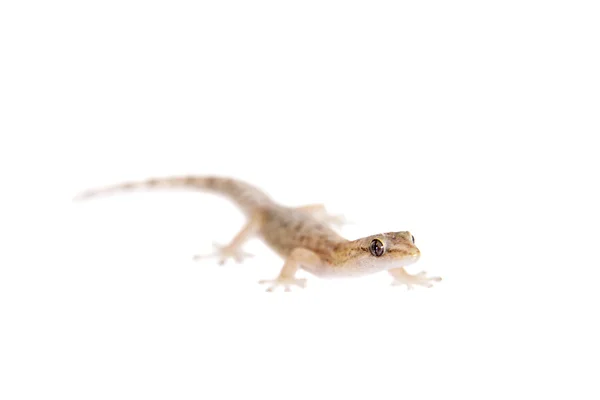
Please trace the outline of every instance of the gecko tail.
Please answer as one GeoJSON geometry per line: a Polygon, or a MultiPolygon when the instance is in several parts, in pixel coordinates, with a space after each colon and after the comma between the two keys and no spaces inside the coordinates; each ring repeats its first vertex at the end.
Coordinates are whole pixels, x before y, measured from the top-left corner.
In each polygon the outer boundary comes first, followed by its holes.
{"type": "MultiPolygon", "coordinates": [[[[119,192],[124,192],[136,190],[148,189],[161,186],[174,186],[164,184],[160,185],[158,179],[150,179],[150,180],[138,182],[131,182],[121,183],[121,184],[86,190],[76,195],[73,199],[73,201],[83,201],[98,197],[109,196],[119,192]]],[[[167,182],[167,180],[163,180],[162,182],[167,182]]]]}
{"type": "Polygon", "coordinates": [[[239,205],[245,211],[250,213],[257,208],[272,203],[269,197],[264,193],[253,186],[241,181],[229,178],[210,176],[177,176],[175,177],[158,178],[135,182],[130,182],[94,189],[84,191],[74,197],[73,201],[83,201],[98,197],[102,197],[121,192],[141,190],[160,189],[182,189],[212,192],[223,195],[229,198],[239,205]]]}
{"type": "Polygon", "coordinates": [[[84,191],[76,195],[73,199],[75,201],[84,201],[92,198],[108,196],[116,193],[123,192],[141,190],[148,190],[156,188],[174,188],[203,189],[210,187],[214,178],[184,177],[172,177],[170,178],[152,179],[136,182],[128,182],[84,191]]]}

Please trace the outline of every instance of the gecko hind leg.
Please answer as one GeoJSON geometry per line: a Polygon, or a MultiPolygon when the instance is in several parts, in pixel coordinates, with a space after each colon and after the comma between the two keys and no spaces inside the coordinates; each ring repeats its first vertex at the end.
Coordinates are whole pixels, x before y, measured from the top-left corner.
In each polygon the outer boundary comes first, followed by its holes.
{"type": "Polygon", "coordinates": [[[216,243],[212,243],[215,249],[214,253],[202,255],[204,254],[195,255],[194,258],[196,261],[214,257],[218,258],[219,265],[223,265],[230,258],[240,264],[246,258],[254,257],[253,255],[244,251],[241,247],[252,237],[253,237],[260,228],[262,223],[262,217],[260,213],[258,213],[253,216],[238,234],[233,238],[229,244],[225,245],[220,245],[216,243]]]}
{"type": "Polygon", "coordinates": [[[413,275],[408,273],[403,267],[389,270],[388,269],[388,273],[395,279],[392,283],[393,286],[400,286],[405,285],[408,291],[414,289],[414,285],[423,286],[428,288],[433,286],[433,282],[437,282],[441,281],[441,277],[428,277],[425,271],[413,275]]]}
{"type": "Polygon", "coordinates": [[[218,258],[218,265],[224,265],[228,259],[233,259],[237,263],[241,263],[247,258],[252,258],[254,255],[245,251],[239,247],[233,247],[229,245],[222,245],[213,241],[214,252],[209,254],[200,254],[193,256],[194,261],[198,261],[209,258],[218,258]]]}
{"type": "Polygon", "coordinates": [[[272,280],[263,280],[259,281],[259,284],[265,284],[269,285],[266,290],[267,292],[271,292],[279,287],[283,287],[286,292],[291,291],[291,286],[296,286],[302,288],[306,287],[306,279],[299,279],[295,277],[296,272],[301,266],[308,269],[317,267],[320,265],[321,261],[318,255],[307,249],[301,248],[297,248],[293,250],[285,261],[280,273],[278,277],[272,280]]]}

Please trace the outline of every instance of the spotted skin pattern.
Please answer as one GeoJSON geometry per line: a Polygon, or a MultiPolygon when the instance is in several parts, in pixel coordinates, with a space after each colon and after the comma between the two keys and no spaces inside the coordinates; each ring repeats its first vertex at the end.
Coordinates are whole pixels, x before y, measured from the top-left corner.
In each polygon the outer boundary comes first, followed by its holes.
{"type": "MultiPolygon", "coordinates": [[[[304,287],[307,281],[295,277],[299,268],[319,277],[359,276],[386,271],[394,278],[393,285],[405,285],[409,290],[415,286],[431,287],[433,282],[440,281],[440,277],[429,277],[423,272],[413,275],[407,273],[404,267],[414,263],[419,259],[420,253],[410,232],[388,232],[353,240],[348,240],[339,235],[331,226],[335,222],[340,222],[340,218],[329,215],[323,206],[318,204],[301,207],[286,207],[276,203],[262,191],[252,185],[236,179],[213,176],[182,176],[150,179],[146,181],[125,183],[84,192],[75,199],[82,200],[123,191],[146,189],[157,189],[180,188],[216,193],[232,200],[247,216],[247,223],[228,245],[217,247],[216,255],[221,264],[231,258],[238,262],[250,256],[241,249],[248,239],[257,236],[285,260],[280,274],[274,279],[259,282],[267,285],[267,292],[282,286],[288,292],[293,286],[304,287]]],[[[195,258],[200,259],[207,257],[202,255],[195,258]]]]}

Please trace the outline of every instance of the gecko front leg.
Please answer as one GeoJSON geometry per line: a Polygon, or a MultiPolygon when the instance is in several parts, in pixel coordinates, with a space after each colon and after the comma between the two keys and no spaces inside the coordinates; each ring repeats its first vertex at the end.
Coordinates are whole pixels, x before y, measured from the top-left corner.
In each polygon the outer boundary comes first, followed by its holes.
{"type": "Polygon", "coordinates": [[[388,269],[388,273],[395,279],[392,283],[393,286],[397,286],[406,285],[408,291],[409,290],[413,289],[413,285],[423,286],[428,288],[433,286],[433,282],[437,282],[441,281],[441,277],[428,277],[424,271],[413,275],[408,273],[403,267],[389,270],[388,269]]]}
{"type": "Polygon", "coordinates": [[[297,248],[293,250],[285,261],[282,269],[278,277],[273,280],[262,280],[258,282],[261,284],[267,284],[271,285],[265,290],[270,292],[280,286],[283,286],[285,291],[290,291],[292,286],[297,286],[303,288],[306,286],[306,279],[299,279],[295,277],[297,270],[301,267],[309,270],[318,268],[321,263],[321,260],[317,254],[305,248],[297,248]]]}
{"type": "Polygon", "coordinates": [[[306,212],[319,221],[327,225],[335,227],[340,228],[345,225],[350,223],[345,217],[344,215],[336,214],[331,214],[327,211],[326,207],[322,204],[311,204],[303,206],[297,207],[296,209],[306,212]]]}
{"type": "Polygon", "coordinates": [[[224,246],[214,243],[215,251],[214,253],[206,255],[198,255],[194,256],[194,260],[199,260],[212,257],[217,257],[221,266],[230,258],[234,259],[237,263],[241,263],[244,258],[252,257],[253,255],[242,250],[242,246],[252,237],[258,232],[263,222],[263,217],[261,212],[256,212],[250,219],[240,232],[232,239],[230,243],[224,246]]]}

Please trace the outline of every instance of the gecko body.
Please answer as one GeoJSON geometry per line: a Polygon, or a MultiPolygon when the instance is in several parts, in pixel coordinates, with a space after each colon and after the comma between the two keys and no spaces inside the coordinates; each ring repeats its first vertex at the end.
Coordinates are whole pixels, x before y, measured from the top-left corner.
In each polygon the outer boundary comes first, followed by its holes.
{"type": "MultiPolygon", "coordinates": [[[[267,292],[282,285],[287,292],[291,286],[305,287],[306,281],[295,276],[298,269],[302,268],[312,274],[321,277],[358,276],[386,271],[394,278],[393,285],[406,285],[409,289],[414,285],[430,287],[434,281],[440,281],[440,277],[429,277],[423,272],[413,275],[407,273],[404,267],[414,263],[420,258],[420,252],[414,242],[414,238],[408,231],[383,233],[349,241],[340,235],[330,226],[341,219],[328,215],[323,205],[318,204],[300,207],[287,207],[276,203],[265,193],[252,185],[236,179],[217,177],[182,176],[127,183],[83,192],[77,199],[84,199],[129,190],[156,188],[182,188],[216,193],[229,198],[240,208],[247,218],[247,223],[229,244],[218,248],[215,255],[219,257],[221,264],[230,258],[240,262],[249,255],[242,250],[243,244],[250,238],[258,236],[285,260],[279,276],[272,280],[259,281],[268,285],[267,292]]],[[[195,256],[199,259],[207,256],[195,256]]]]}

